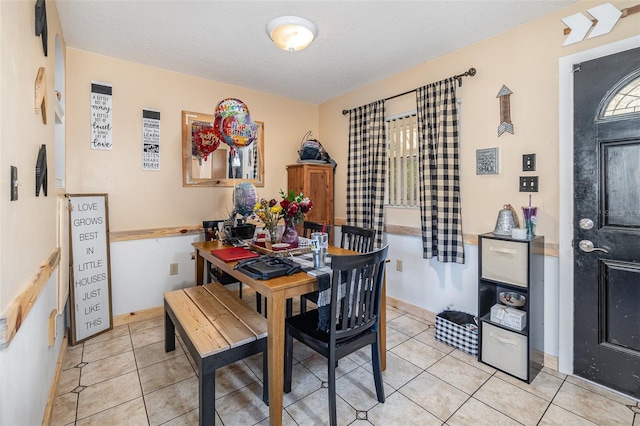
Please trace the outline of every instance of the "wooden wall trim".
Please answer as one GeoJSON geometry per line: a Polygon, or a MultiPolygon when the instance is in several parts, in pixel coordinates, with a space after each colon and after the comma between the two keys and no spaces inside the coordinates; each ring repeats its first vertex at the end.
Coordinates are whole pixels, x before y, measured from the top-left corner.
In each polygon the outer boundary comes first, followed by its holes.
{"type": "Polygon", "coordinates": [[[0,350],[7,347],[24,322],[28,314],[60,261],[60,248],[58,247],[51,253],[46,262],[41,265],[35,276],[15,298],[14,298],[0,318],[0,350]]]}
{"type": "MultiPolygon", "coordinates": [[[[398,235],[421,237],[421,229],[417,227],[385,224],[384,229],[386,233],[398,235]]],[[[544,256],[559,257],[559,245],[552,243],[545,243],[544,256]]],[[[463,241],[465,244],[478,245],[478,234],[463,234],[463,241]]],[[[346,224],[346,218],[335,218],[334,223],[337,227],[346,224]]]]}
{"type": "Polygon", "coordinates": [[[68,336],[65,335],[63,339],[61,347],[56,366],[56,370],[51,384],[42,424],[44,426],[49,426],[51,423],[56,396],[66,353],[68,346],[68,336]]]}
{"type": "Polygon", "coordinates": [[[167,228],[160,228],[137,230],[110,232],[109,235],[110,242],[114,242],[135,240],[171,237],[183,235],[198,234],[203,232],[202,225],[192,225],[188,226],[167,228]]]}
{"type": "MultiPolygon", "coordinates": [[[[110,232],[110,242],[169,237],[191,234],[196,234],[204,232],[201,225],[193,225],[191,226],[168,228],[160,228],[141,230],[126,231],[110,232]]],[[[390,225],[386,224],[384,229],[386,233],[397,235],[421,237],[421,232],[420,228],[416,227],[397,225],[390,225]]],[[[552,243],[545,243],[544,256],[559,257],[559,245],[552,243]]],[[[465,244],[478,245],[478,234],[463,234],[463,241],[465,244]]],[[[334,226],[340,226],[346,224],[346,218],[334,218],[334,226]]]]}
{"type": "Polygon", "coordinates": [[[164,306],[159,306],[125,314],[118,315],[113,317],[113,325],[114,327],[148,319],[164,315],[164,306]]]}

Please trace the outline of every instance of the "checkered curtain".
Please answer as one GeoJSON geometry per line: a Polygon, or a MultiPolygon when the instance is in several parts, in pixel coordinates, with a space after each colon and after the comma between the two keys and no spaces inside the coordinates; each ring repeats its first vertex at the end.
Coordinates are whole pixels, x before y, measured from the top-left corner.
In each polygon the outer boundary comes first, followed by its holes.
{"type": "Polygon", "coordinates": [[[464,254],[460,197],[459,168],[458,117],[456,97],[456,78],[450,78],[416,89],[417,100],[419,171],[422,178],[419,185],[422,240],[423,244],[423,258],[429,259],[436,255],[438,261],[447,262],[464,263],[464,254]]]}
{"type": "Polygon", "coordinates": [[[348,225],[375,229],[375,247],[382,247],[384,222],[383,215],[387,154],[386,144],[385,101],[381,100],[349,111],[350,120],[347,173],[347,216],[346,220],[348,225]]]}

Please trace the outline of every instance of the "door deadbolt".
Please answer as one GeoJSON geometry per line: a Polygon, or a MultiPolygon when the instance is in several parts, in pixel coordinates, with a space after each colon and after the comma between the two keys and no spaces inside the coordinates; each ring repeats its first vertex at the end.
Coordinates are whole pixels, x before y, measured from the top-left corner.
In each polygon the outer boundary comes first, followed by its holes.
{"type": "Polygon", "coordinates": [[[584,230],[589,230],[593,228],[594,224],[594,223],[591,219],[587,218],[582,218],[581,220],[580,218],[579,224],[580,228],[584,230]]]}

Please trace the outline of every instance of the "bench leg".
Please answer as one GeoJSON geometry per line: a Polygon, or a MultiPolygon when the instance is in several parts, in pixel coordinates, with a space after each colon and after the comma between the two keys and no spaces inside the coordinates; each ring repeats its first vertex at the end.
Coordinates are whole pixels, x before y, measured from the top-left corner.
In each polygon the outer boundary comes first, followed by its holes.
{"type": "Polygon", "coordinates": [[[215,369],[213,371],[206,375],[201,372],[199,380],[199,419],[200,426],[213,426],[215,423],[215,369]]]}
{"type": "Polygon", "coordinates": [[[165,307],[165,352],[169,352],[175,350],[175,327],[165,307]]]}

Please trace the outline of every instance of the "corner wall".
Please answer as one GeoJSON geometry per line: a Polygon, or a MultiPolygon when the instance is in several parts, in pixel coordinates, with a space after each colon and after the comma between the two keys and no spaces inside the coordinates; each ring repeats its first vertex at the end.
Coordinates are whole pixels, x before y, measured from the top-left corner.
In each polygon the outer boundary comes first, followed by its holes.
{"type": "MultiPolygon", "coordinates": [[[[44,56],[41,38],[35,36],[34,1],[0,1],[0,172],[0,317],[4,314],[17,296],[33,281],[42,265],[56,249],[56,199],[54,150],[54,125],[55,37],[61,32],[55,2],[50,0],[46,2],[48,29],[48,56],[44,56]],[[48,195],[35,196],[35,164],[41,144],[46,144],[48,163],[48,195]],[[47,124],[43,124],[41,115],[34,112],[34,84],[39,67],[46,69],[47,124]],[[17,166],[20,181],[18,201],[10,201],[10,165],[17,166]]],[[[48,346],[48,333],[49,315],[57,307],[55,271],[54,270],[27,315],[21,318],[21,326],[8,347],[0,350],[0,425],[41,424],[64,334],[64,316],[57,316],[57,335],[52,346],[48,346]]]]}

